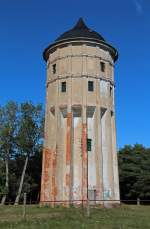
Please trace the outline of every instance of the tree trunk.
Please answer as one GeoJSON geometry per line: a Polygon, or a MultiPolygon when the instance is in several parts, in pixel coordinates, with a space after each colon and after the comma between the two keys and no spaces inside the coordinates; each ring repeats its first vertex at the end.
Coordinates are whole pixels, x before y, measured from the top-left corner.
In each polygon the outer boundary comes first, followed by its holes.
{"type": "Polygon", "coordinates": [[[25,175],[28,162],[28,158],[29,160],[28,155],[25,160],[24,167],[22,173],[19,187],[17,196],[16,197],[15,201],[15,205],[18,205],[20,198],[22,190],[24,179],[25,175]]]}
{"type": "MultiPolygon", "coordinates": [[[[9,183],[9,170],[8,163],[8,159],[6,159],[5,162],[5,174],[6,178],[5,176],[6,181],[5,182],[5,188],[7,193],[8,193],[9,183]]],[[[4,205],[7,197],[7,194],[5,193],[2,198],[1,203],[1,205],[4,205]]]]}

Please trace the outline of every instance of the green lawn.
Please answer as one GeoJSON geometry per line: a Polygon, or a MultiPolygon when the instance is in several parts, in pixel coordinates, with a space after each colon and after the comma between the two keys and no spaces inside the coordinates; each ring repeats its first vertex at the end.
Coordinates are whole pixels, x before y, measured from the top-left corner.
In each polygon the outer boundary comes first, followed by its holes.
{"type": "Polygon", "coordinates": [[[137,228],[150,229],[150,206],[131,206],[125,205],[120,207],[111,209],[90,209],[90,217],[86,217],[86,210],[84,211],[80,208],[64,208],[60,207],[54,208],[34,206],[27,206],[26,213],[27,211],[26,221],[22,220],[22,206],[0,206],[0,229],[34,229],[53,229],[57,228],[70,229],[78,229],[82,228],[91,229],[132,229],[137,228]]]}

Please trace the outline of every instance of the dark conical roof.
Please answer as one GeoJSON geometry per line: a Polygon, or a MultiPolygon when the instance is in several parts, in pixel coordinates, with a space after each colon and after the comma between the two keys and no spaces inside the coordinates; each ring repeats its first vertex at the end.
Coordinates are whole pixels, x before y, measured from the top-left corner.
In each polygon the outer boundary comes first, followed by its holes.
{"type": "Polygon", "coordinates": [[[103,37],[98,33],[94,31],[87,27],[82,18],[80,18],[75,26],[70,30],[64,33],[55,40],[57,41],[61,41],[61,40],[81,38],[81,37],[84,38],[94,39],[98,40],[105,41],[103,37]]]}
{"type": "Polygon", "coordinates": [[[44,50],[43,55],[45,62],[48,58],[51,51],[55,49],[57,45],[64,44],[64,43],[80,41],[92,42],[96,42],[102,49],[107,50],[109,51],[114,60],[115,61],[116,61],[118,57],[118,53],[117,50],[107,43],[102,36],[98,33],[94,31],[87,27],[85,23],[82,18],[80,18],[75,26],[70,30],[64,33],[56,39],[54,43],[51,44],[44,50]]]}

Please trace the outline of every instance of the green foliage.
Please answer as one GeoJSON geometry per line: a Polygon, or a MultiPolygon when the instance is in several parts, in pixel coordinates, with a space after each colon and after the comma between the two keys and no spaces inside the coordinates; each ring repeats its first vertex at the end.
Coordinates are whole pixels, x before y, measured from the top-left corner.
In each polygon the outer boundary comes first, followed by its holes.
{"type": "Polygon", "coordinates": [[[17,135],[16,142],[18,148],[18,152],[20,155],[20,153],[26,156],[30,156],[35,153],[36,148],[38,148],[41,143],[40,141],[42,137],[41,127],[43,119],[43,115],[42,106],[40,105],[35,106],[31,103],[26,103],[28,102],[21,104],[20,109],[19,126],[17,135]]]}
{"type": "Polygon", "coordinates": [[[0,196],[3,194],[5,194],[7,190],[5,190],[5,178],[4,180],[5,176],[5,168],[4,163],[0,158],[0,196]]]}
{"type": "MultiPolygon", "coordinates": [[[[22,193],[26,192],[28,201],[35,201],[39,200],[39,195],[41,179],[41,175],[42,167],[41,169],[42,163],[42,148],[41,145],[32,157],[31,155],[27,168],[23,186],[22,193]]],[[[23,165],[24,167],[24,156],[20,155],[17,155],[15,159],[10,161],[10,186],[9,199],[13,201],[15,201],[14,200],[16,196],[16,190],[17,190],[19,185],[20,179],[17,179],[21,176],[23,165]]],[[[21,194],[21,202],[22,200],[23,194],[22,196],[21,194]]]]}
{"type": "Polygon", "coordinates": [[[18,121],[17,118],[18,107],[17,104],[11,101],[5,106],[4,107],[0,107],[0,158],[2,158],[4,160],[9,160],[10,157],[13,156],[15,150],[14,143],[15,145],[15,140],[18,121]]]}
{"type": "Polygon", "coordinates": [[[127,145],[119,151],[118,157],[119,159],[119,173],[120,183],[121,199],[135,199],[139,198],[144,199],[150,199],[150,149],[138,144],[137,144],[133,146],[127,145]]]}
{"type": "Polygon", "coordinates": [[[18,109],[17,104],[13,102],[9,102],[6,106],[2,107],[0,107],[0,158],[5,164],[5,181],[2,178],[2,182],[0,186],[0,192],[3,193],[3,196],[1,200],[1,204],[4,204],[6,200],[6,194],[10,193],[9,192],[9,162],[10,158],[14,155],[15,149],[15,139],[17,123],[17,113],[18,109]],[[5,186],[3,183],[3,182],[5,182],[5,186]]]}
{"type": "Polygon", "coordinates": [[[29,197],[33,200],[37,200],[40,185],[41,163],[41,156],[43,140],[44,113],[43,109],[41,104],[35,105],[29,102],[26,102],[19,105],[13,102],[9,102],[4,106],[0,108],[0,199],[2,196],[2,194],[7,194],[7,201],[14,201],[17,193],[16,193],[19,186],[21,176],[24,164],[25,158],[28,157],[29,159],[28,165],[24,179],[23,189],[22,192],[27,192],[29,197]],[[7,179],[8,181],[6,186],[6,168],[5,164],[6,160],[8,163],[9,169],[7,173],[7,179]]]}
{"type": "MultiPolygon", "coordinates": [[[[30,186],[28,181],[27,183],[23,182],[25,181],[26,172],[28,164],[30,157],[34,155],[40,144],[42,135],[41,132],[41,127],[43,119],[42,114],[42,109],[41,105],[34,106],[33,104],[29,103],[25,103],[21,104],[19,123],[19,129],[16,140],[18,151],[21,156],[25,156],[24,166],[23,167],[17,194],[15,201],[15,204],[18,204],[21,197],[21,195],[23,188],[23,184],[25,192],[29,192],[27,191],[30,190],[30,186]]],[[[31,177],[28,177],[29,182],[31,177]]]]}

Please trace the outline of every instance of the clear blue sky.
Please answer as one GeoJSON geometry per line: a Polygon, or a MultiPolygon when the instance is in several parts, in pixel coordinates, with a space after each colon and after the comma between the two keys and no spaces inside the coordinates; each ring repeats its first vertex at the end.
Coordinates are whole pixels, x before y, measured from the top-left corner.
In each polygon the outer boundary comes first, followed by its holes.
{"type": "Polygon", "coordinates": [[[150,0],[128,0],[124,1],[118,0],[62,0],[58,1],[46,0],[1,0],[0,3],[0,104],[3,105],[9,100],[13,100],[19,102],[30,100],[36,103],[40,102],[45,104],[45,81],[46,79],[45,64],[42,58],[43,49],[50,43],[54,41],[60,34],[72,27],[81,16],[84,18],[88,26],[100,33],[106,40],[117,48],[119,52],[119,60],[117,61],[115,73],[116,85],[116,108],[117,130],[117,139],[118,147],[122,147],[125,144],[129,144],[140,143],[150,147],[150,0]]]}

